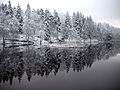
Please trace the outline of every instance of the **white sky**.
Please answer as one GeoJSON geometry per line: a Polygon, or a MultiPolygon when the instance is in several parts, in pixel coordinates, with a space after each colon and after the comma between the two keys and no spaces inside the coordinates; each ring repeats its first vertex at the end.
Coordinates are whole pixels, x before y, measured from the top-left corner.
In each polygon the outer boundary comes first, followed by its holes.
{"type": "MultiPolygon", "coordinates": [[[[109,23],[109,24],[120,28],[120,9],[119,11],[120,5],[120,0],[11,0],[12,6],[17,6],[18,2],[20,3],[22,9],[25,10],[26,10],[27,3],[29,2],[29,3],[32,9],[33,8],[37,9],[42,8],[44,9],[47,8],[51,11],[53,11],[55,8],[57,12],[62,13],[66,13],[67,10],[72,16],[72,14],[74,11],[78,12],[76,11],[82,12],[85,16],[90,15],[91,15],[94,21],[99,22],[104,22],[109,23]]],[[[0,0],[0,3],[8,3],[8,0],[0,0]]]]}

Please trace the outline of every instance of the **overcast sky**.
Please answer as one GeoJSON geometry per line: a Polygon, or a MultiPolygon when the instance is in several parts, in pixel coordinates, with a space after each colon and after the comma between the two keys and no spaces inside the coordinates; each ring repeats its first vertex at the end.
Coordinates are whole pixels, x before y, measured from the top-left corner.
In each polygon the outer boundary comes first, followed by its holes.
{"type": "MultiPolygon", "coordinates": [[[[35,9],[39,8],[43,8],[43,9],[47,8],[51,11],[53,11],[55,8],[60,14],[61,12],[66,13],[67,10],[72,16],[72,14],[75,10],[77,13],[77,11],[81,12],[86,16],[87,16],[91,15],[94,21],[99,22],[104,22],[109,23],[109,24],[120,28],[120,0],[11,0],[12,6],[17,6],[18,2],[20,3],[22,9],[25,10],[26,10],[27,3],[29,2],[29,3],[31,7],[31,8],[35,8],[35,9]]],[[[0,4],[3,3],[8,3],[8,0],[0,0],[0,4]]]]}

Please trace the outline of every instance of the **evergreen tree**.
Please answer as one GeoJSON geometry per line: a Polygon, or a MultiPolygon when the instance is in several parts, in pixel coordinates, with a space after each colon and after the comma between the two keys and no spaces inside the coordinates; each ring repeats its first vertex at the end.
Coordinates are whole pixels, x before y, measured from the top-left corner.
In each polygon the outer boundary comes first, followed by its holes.
{"type": "Polygon", "coordinates": [[[49,10],[46,9],[45,12],[44,23],[45,27],[44,32],[45,30],[45,40],[49,41],[50,43],[51,41],[51,25],[53,18],[53,17],[49,11],[49,10]]]}
{"type": "Polygon", "coordinates": [[[5,39],[8,35],[8,30],[7,26],[8,28],[7,17],[8,14],[7,9],[7,5],[2,4],[0,10],[0,37],[2,37],[3,43],[4,46],[5,44],[5,39]]]}
{"type": "Polygon", "coordinates": [[[29,4],[28,2],[27,8],[25,14],[24,24],[24,28],[26,36],[26,40],[29,41],[31,29],[31,9],[29,4]]]}
{"type": "Polygon", "coordinates": [[[13,17],[13,12],[10,0],[8,2],[8,10],[11,17],[13,17]]]}
{"type": "Polygon", "coordinates": [[[45,14],[43,10],[44,9],[40,9],[39,13],[40,15],[40,19],[41,17],[42,22],[44,22],[45,14]]]}
{"type": "Polygon", "coordinates": [[[83,36],[83,27],[85,20],[84,16],[80,13],[78,11],[76,15],[74,13],[73,16],[73,21],[74,19],[73,23],[73,27],[76,32],[79,36],[81,39],[83,36]]]}
{"type": "Polygon", "coordinates": [[[45,28],[44,21],[45,17],[45,13],[44,13],[43,9],[41,9],[39,10],[40,20],[40,29],[39,33],[40,37],[40,46],[42,42],[42,40],[44,40],[45,32],[44,34],[45,28]]]}
{"type": "Polygon", "coordinates": [[[72,18],[72,26],[74,30],[74,28],[75,24],[74,26],[76,17],[76,15],[74,11],[72,18]]]}
{"type": "Polygon", "coordinates": [[[91,39],[93,39],[95,31],[95,25],[91,17],[92,16],[88,17],[87,16],[84,27],[85,33],[90,40],[90,44],[91,43],[91,39]]]}
{"type": "Polygon", "coordinates": [[[8,3],[8,13],[9,11],[7,22],[8,22],[9,34],[11,39],[13,39],[17,38],[18,34],[17,36],[18,32],[18,22],[14,14],[11,4],[10,0],[8,3]]]}
{"type": "Polygon", "coordinates": [[[65,30],[66,34],[65,32],[66,35],[66,37],[65,35],[66,39],[70,39],[71,29],[72,28],[71,19],[68,12],[66,14],[65,22],[64,26],[65,24],[65,30]]]}
{"type": "Polygon", "coordinates": [[[23,22],[22,11],[20,6],[18,2],[18,4],[16,14],[16,18],[18,19],[19,25],[19,32],[24,32],[22,30],[23,22]]]}
{"type": "Polygon", "coordinates": [[[66,31],[65,24],[63,22],[61,25],[61,28],[62,40],[63,41],[68,38],[68,32],[66,31]]]}
{"type": "Polygon", "coordinates": [[[26,14],[26,18],[30,20],[31,18],[31,9],[29,4],[28,2],[27,8],[25,14],[26,14]]]}
{"type": "Polygon", "coordinates": [[[10,11],[11,10],[12,10],[11,4],[9,0],[9,5],[8,3],[9,7],[6,6],[8,5],[3,5],[2,3],[2,10],[1,8],[2,12],[1,15],[2,13],[1,22],[2,26],[1,29],[2,33],[1,31],[3,39],[3,43],[5,44],[5,38],[9,36],[10,36],[9,39],[15,39],[15,36],[17,36],[18,24],[18,23],[13,13],[13,10],[11,14],[10,11]]]}
{"type": "Polygon", "coordinates": [[[76,29],[76,33],[79,34],[80,28],[80,21],[79,12],[77,12],[77,13],[74,17],[73,27],[75,31],[76,29]]]}
{"type": "Polygon", "coordinates": [[[58,41],[58,36],[59,36],[58,32],[60,32],[60,26],[61,24],[60,19],[57,12],[56,11],[55,9],[54,14],[53,18],[54,18],[55,30],[57,33],[57,39],[58,41]]]}

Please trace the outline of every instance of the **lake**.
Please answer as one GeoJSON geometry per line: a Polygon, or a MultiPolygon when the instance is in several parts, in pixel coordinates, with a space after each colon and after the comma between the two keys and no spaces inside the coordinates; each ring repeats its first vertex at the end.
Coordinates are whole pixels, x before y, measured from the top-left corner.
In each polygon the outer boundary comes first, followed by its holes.
{"type": "Polygon", "coordinates": [[[53,48],[42,46],[44,47],[35,48],[35,47],[31,45],[29,46],[9,47],[4,48],[0,49],[0,90],[120,90],[120,42],[115,43],[99,44],[95,45],[91,45],[85,48],[53,48]]]}

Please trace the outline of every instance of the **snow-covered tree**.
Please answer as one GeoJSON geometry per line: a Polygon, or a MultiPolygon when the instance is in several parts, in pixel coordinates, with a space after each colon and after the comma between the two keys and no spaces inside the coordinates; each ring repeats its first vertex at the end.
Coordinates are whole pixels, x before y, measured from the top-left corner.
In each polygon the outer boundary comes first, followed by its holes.
{"type": "Polygon", "coordinates": [[[76,13],[74,12],[73,11],[72,20],[72,27],[74,27],[76,17],[76,13]]]}
{"type": "Polygon", "coordinates": [[[45,31],[44,33],[45,27],[44,23],[45,19],[45,14],[43,9],[40,9],[38,13],[38,10],[37,13],[40,17],[40,28],[39,32],[40,40],[40,45],[42,42],[43,39],[44,41],[45,31]]]}
{"type": "Polygon", "coordinates": [[[42,21],[44,21],[45,15],[45,14],[43,9],[40,9],[39,13],[42,21]]]}
{"type": "Polygon", "coordinates": [[[57,41],[58,39],[59,34],[58,34],[60,31],[60,26],[61,24],[60,19],[57,12],[55,11],[57,10],[54,10],[54,14],[53,18],[54,20],[55,30],[57,33],[57,41]]]}
{"type": "Polygon", "coordinates": [[[29,3],[27,5],[26,13],[25,11],[26,17],[26,18],[30,20],[31,18],[31,9],[29,3]]]}
{"type": "Polygon", "coordinates": [[[19,25],[19,31],[22,32],[23,32],[22,29],[23,24],[23,20],[22,11],[20,6],[18,2],[18,4],[16,12],[16,18],[18,19],[19,25]]]}
{"type": "Polygon", "coordinates": [[[26,34],[26,40],[29,41],[31,33],[31,23],[32,25],[31,18],[31,9],[29,4],[28,3],[27,8],[25,13],[24,24],[24,31],[25,29],[24,33],[26,34]]]}
{"type": "Polygon", "coordinates": [[[18,22],[14,14],[13,9],[11,5],[11,2],[9,0],[8,5],[8,12],[9,12],[7,16],[9,18],[7,20],[8,24],[9,32],[11,39],[13,39],[17,38],[18,34],[18,29],[19,25],[18,27],[18,22]]]}
{"type": "Polygon", "coordinates": [[[45,41],[51,42],[58,41],[56,42],[63,41],[73,41],[71,40],[80,41],[90,40],[96,39],[103,42],[104,41],[115,41],[119,40],[120,36],[120,29],[109,25],[110,24],[98,23],[98,24],[94,22],[91,16],[87,17],[83,17],[85,16],[81,13],[79,12],[75,13],[74,11],[72,18],[71,17],[67,11],[66,15],[62,13],[63,14],[60,14],[55,11],[54,11],[53,15],[47,8],[45,11],[43,9],[39,9],[35,10],[36,9],[31,10],[29,3],[25,12],[22,10],[19,4],[19,2],[17,8],[15,7],[13,8],[10,1],[9,0],[8,5],[2,4],[0,6],[0,39],[4,40],[3,41],[3,44],[5,44],[5,40],[8,39],[19,39],[18,36],[23,36],[23,38],[26,34],[26,39],[27,41],[32,40],[30,41],[37,42],[40,38],[40,45],[42,42],[42,40],[47,40],[45,41]],[[21,32],[23,33],[20,33],[21,32]]]}
{"type": "Polygon", "coordinates": [[[8,10],[11,18],[12,16],[13,18],[13,9],[12,11],[11,1],[9,0],[8,3],[8,10]]]}
{"type": "Polygon", "coordinates": [[[77,12],[76,16],[74,12],[73,17],[73,30],[75,30],[75,31],[79,36],[80,34],[80,28],[81,30],[80,23],[80,17],[79,12],[77,12]]]}
{"type": "Polygon", "coordinates": [[[61,25],[61,33],[62,37],[61,40],[63,41],[68,38],[68,33],[65,27],[65,24],[63,22],[61,25]]]}
{"type": "Polygon", "coordinates": [[[9,33],[8,34],[9,30],[7,20],[8,11],[7,10],[7,5],[2,4],[0,8],[0,37],[2,37],[3,41],[3,45],[5,45],[5,39],[8,35],[9,33]]]}
{"type": "Polygon", "coordinates": [[[1,31],[0,29],[3,39],[3,44],[5,44],[5,38],[9,36],[10,36],[9,39],[15,39],[15,34],[17,33],[18,29],[18,24],[16,19],[13,13],[13,12],[10,1],[9,0],[9,5],[8,3],[9,7],[7,7],[7,5],[2,4],[1,13],[2,17],[1,15],[1,26],[0,24],[1,28],[1,31]]]}
{"type": "Polygon", "coordinates": [[[96,26],[96,33],[97,31],[96,35],[96,39],[101,40],[99,41],[103,41],[103,37],[101,29],[101,24],[99,22],[96,26]]]}
{"type": "Polygon", "coordinates": [[[9,21],[8,19],[9,25],[9,32],[11,39],[16,39],[18,36],[19,32],[18,28],[19,30],[19,25],[17,20],[14,15],[9,21]]]}
{"type": "Polygon", "coordinates": [[[85,20],[84,16],[80,13],[78,11],[77,14],[73,13],[73,30],[75,30],[79,37],[80,38],[84,38],[84,33],[83,28],[85,20]]]}
{"type": "Polygon", "coordinates": [[[66,14],[66,18],[64,24],[63,23],[64,26],[63,27],[65,28],[63,32],[64,32],[64,36],[62,36],[66,39],[70,39],[71,31],[72,26],[71,21],[71,19],[68,12],[66,14]]]}
{"type": "Polygon", "coordinates": [[[45,30],[45,40],[49,41],[50,43],[51,41],[51,33],[52,27],[51,26],[53,22],[51,21],[53,21],[53,17],[51,13],[50,14],[49,10],[46,9],[45,12],[44,23],[45,27],[44,32],[45,30]]]}
{"type": "Polygon", "coordinates": [[[90,39],[90,43],[91,43],[91,39],[95,38],[94,37],[95,27],[95,25],[91,17],[87,17],[85,23],[84,24],[84,28],[86,36],[90,39]]]}

